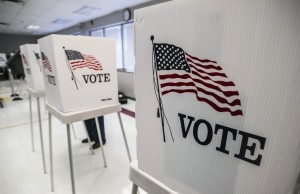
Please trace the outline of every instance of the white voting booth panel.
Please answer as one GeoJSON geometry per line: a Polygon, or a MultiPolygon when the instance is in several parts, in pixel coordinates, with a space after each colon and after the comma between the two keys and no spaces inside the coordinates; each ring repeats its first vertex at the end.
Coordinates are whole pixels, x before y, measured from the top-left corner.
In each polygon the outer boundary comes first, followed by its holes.
{"type": "Polygon", "coordinates": [[[49,35],[49,36],[39,39],[38,42],[40,46],[44,70],[47,100],[50,105],[62,112],[69,112],[83,110],[100,107],[110,106],[119,104],[118,97],[116,63],[116,53],[115,40],[107,38],[88,37],[61,35],[49,35]]]}
{"type": "Polygon", "coordinates": [[[23,66],[25,74],[25,79],[28,87],[31,88],[36,91],[44,91],[45,89],[43,78],[43,74],[40,62],[39,46],[36,44],[26,44],[20,46],[20,49],[23,66]]]}
{"type": "Polygon", "coordinates": [[[224,193],[262,194],[266,193],[279,194],[292,192],[300,169],[300,119],[300,65],[300,43],[299,2],[291,0],[282,2],[267,0],[262,2],[233,0],[227,1],[173,1],[135,11],[135,54],[136,58],[135,77],[137,141],[137,150],[138,168],[178,193],[226,194],[224,193]]]}
{"type": "Polygon", "coordinates": [[[0,67],[5,67],[6,65],[7,57],[6,59],[6,54],[4,53],[0,53],[0,67]]]}

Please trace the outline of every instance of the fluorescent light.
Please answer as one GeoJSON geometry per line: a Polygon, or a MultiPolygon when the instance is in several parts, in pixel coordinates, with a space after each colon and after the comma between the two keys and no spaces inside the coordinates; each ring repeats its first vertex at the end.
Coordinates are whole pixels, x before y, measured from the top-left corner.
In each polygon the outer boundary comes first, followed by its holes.
{"type": "Polygon", "coordinates": [[[67,25],[72,23],[73,21],[72,20],[64,19],[57,19],[53,21],[50,23],[62,25],[67,25]]]}
{"type": "Polygon", "coordinates": [[[101,8],[95,7],[85,5],[83,6],[79,9],[73,12],[73,13],[77,14],[86,15],[90,15],[99,13],[101,10],[101,8]]]}
{"type": "Polygon", "coordinates": [[[36,25],[29,25],[25,28],[35,30],[40,28],[40,26],[36,25]]]}

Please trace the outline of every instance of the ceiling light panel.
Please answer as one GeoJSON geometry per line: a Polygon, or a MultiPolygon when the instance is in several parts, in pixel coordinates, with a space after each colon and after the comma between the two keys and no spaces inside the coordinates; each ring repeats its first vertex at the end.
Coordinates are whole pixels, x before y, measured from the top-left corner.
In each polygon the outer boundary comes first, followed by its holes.
{"type": "Polygon", "coordinates": [[[40,26],[36,25],[29,25],[25,28],[31,30],[36,30],[40,28],[40,26]]]}
{"type": "Polygon", "coordinates": [[[74,21],[71,20],[65,19],[57,19],[53,21],[50,23],[62,25],[65,26],[70,24],[74,21]]]}
{"type": "Polygon", "coordinates": [[[86,16],[91,15],[97,14],[101,12],[101,8],[91,6],[85,5],[83,6],[77,10],[76,9],[73,13],[75,14],[86,15],[86,16]]]}

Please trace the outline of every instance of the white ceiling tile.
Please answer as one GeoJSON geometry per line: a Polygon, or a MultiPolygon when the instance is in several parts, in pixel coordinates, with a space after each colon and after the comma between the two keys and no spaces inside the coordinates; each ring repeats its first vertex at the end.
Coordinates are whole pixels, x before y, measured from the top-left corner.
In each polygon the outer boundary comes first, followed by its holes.
{"type": "Polygon", "coordinates": [[[0,13],[5,13],[16,14],[23,6],[20,4],[18,4],[10,2],[0,1],[0,13]]]}
{"type": "Polygon", "coordinates": [[[73,25],[79,24],[79,23],[91,20],[95,18],[100,17],[107,14],[143,3],[150,0],[25,0],[26,3],[23,5],[18,4],[9,2],[4,2],[0,0],[0,22],[6,22],[11,23],[10,26],[0,27],[0,32],[13,33],[35,34],[48,33],[55,31],[64,29],[73,25]],[[89,12],[85,15],[73,13],[75,11],[83,7],[84,6],[89,6],[96,7],[102,9],[99,11],[89,12]],[[64,19],[73,21],[68,24],[63,25],[51,23],[57,19],[64,19]],[[26,26],[30,24],[42,26],[37,30],[33,31],[27,30],[26,26]]]}
{"type": "Polygon", "coordinates": [[[22,15],[29,16],[33,16],[37,17],[35,16],[42,14],[44,11],[40,9],[33,9],[29,7],[25,7],[17,14],[20,16],[24,16],[22,15]]]}
{"type": "Polygon", "coordinates": [[[52,9],[53,6],[57,4],[58,1],[59,3],[59,0],[30,0],[26,3],[26,7],[33,9],[45,11],[46,10],[52,9]]]}

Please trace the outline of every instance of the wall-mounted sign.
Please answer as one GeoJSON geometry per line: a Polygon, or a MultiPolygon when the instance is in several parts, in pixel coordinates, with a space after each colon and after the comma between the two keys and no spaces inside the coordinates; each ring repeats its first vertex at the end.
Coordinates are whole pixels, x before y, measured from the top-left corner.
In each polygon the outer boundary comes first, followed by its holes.
{"type": "Polygon", "coordinates": [[[292,0],[283,8],[281,4],[267,0],[263,5],[254,2],[226,1],[192,1],[173,1],[135,11],[135,51],[136,60],[135,77],[137,141],[137,152],[139,168],[161,182],[179,193],[202,194],[231,193],[285,193],[292,192],[300,169],[300,120],[300,80],[299,71],[300,34],[299,15],[292,0]]]}

